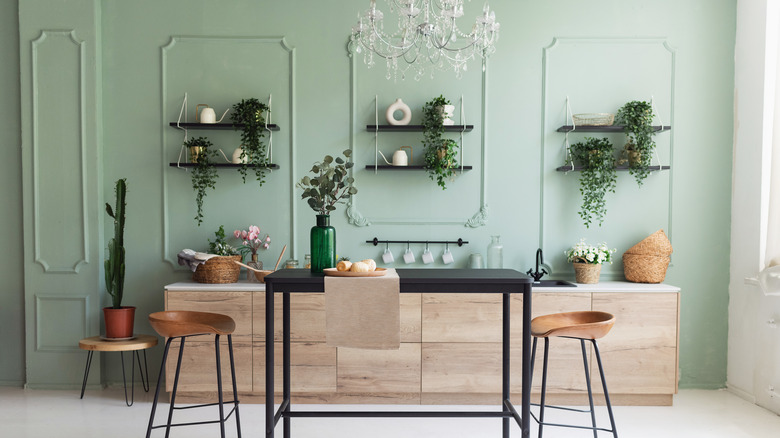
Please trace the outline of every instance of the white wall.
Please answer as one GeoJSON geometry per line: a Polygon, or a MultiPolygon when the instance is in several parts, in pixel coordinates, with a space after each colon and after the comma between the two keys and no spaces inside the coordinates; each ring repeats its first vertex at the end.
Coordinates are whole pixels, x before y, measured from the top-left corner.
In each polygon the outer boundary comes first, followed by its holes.
{"type": "Polygon", "coordinates": [[[778,0],[739,0],[738,5],[735,56],[735,99],[732,213],[729,296],[729,327],[727,384],[729,389],[762,406],[780,413],[780,377],[780,329],[770,321],[780,322],[780,299],[764,296],[753,279],[761,268],[763,261],[765,227],[762,223],[762,213],[766,208],[765,200],[768,189],[768,154],[772,140],[772,127],[776,70],[774,60],[778,49],[774,42],[767,43],[767,35],[774,35],[772,29],[767,30],[767,22],[777,22],[778,0]]]}

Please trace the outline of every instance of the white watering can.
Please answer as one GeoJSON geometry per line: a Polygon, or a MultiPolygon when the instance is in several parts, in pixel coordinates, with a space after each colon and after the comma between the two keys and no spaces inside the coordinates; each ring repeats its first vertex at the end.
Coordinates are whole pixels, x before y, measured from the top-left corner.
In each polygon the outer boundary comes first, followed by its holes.
{"type": "Polygon", "coordinates": [[[393,153],[392,162],[393,163],[389,162],[381,151],[378,151],[384,160],[388,165],[397,166],[408,166],[409,160],[406,153],[403,149],[408,148],[411,157],[413,160],[413,150],[411,146],[403,146],[393,153]]]}
{"type": "Polygon", "coordinates": [[[196,107],[196,122],[207,124],[213,124],[222,122],[223,119],[230,109],[230,108],[227,109],[219,120],[216,120],[216,114],[213,108],[210,107],[206,104],[197,104],[196,107]],[[198,113],[198,108],[202,106],[204,107],[198,113]]]}

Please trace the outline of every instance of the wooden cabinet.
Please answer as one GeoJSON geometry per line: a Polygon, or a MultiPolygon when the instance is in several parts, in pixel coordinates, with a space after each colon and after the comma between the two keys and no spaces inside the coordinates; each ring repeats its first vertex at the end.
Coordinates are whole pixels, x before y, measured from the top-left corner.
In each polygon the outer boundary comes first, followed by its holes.
{"type": "MultiPolygon", "coordinates": [[[[291,294],[291,362],[293,402],[300,403],[407,403],[491,404],[500,403],[501,381],[501,336],[502,296],[498,294],[401,294],[401,346],[399,350],[366,350],[328,347],[325,343],[324,293],[291,294]]],[[[592,309],[613,313],[618,320],[611,332],[599,342],[609,390],[614,404],[670,404],[677,389],[678,317],[678,289],[662,285],[635,285],[628,283],[606,282],[602,284],[565,290],[534,292],[533,316],[561,312],[592,309]],[[664,286],[671,292],[656,291],[664,286]]],[[[166,289],[166,309],[211,311],[229,315],[236,320],[237,327],[233,337],[240,397],[244,403],[264,403],[265,371],[265,298],[262,284],[206,285],[179,283],[166,289]]],[[[587,403],[582,356],[579,341],[554,337],[551,341],[548,374],[548,394],[550,402],[587,403]]],[[[184,402],[200,401],[215,391],[213,337],[194,338],[186,342],[178,397],[184,402]]],[[[511,296],[511,392],[518,398],[521,390],[522,296],[511,296]]],[[[282,295],[275,296],[275,356],[275,388],[281,393],[281,329],[282,295]]],[[[536,356],[532,397],[539,393],[544,342],[540,339],[536,356]]],[[[589,344],[586,349],[595,393],[601,392],[595,356],[589,344]]],[[[231,390],[227,357],[227,343],[224,339],[222,350],[223,382],[225,392],[231,390]]],[[[171,350],[166,373],[172,383],[177,347],[171,350]]]]}

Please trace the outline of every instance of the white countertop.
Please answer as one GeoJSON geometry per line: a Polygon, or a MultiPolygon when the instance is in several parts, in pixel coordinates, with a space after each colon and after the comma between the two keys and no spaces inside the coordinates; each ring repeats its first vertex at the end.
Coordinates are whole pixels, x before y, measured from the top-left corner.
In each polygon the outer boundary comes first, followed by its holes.
{"type": "MultiPolygon", "coordinates": [[[[576,287],[540,287],[534,288],[534,292],[642,292],[675,293],[680,291],[679,287],[673,286],[666,284],[655,284],[635,283],[624,281],[604,281],[596,284],[576,284],[576,287]]],[[[217,284],[201,283],[190,281],[177,282],[165,286],[165,290],[174,291],[244,291],[265,292],[265,283],[249,282],[244,279],[236,283],[217,284]]]]}
{"type": "Polygon", "coordinates": [[[165,286],[165,290],[174,291],[244,291],[265,292],[265,284],[257,282],[250,282],[246,280],[239,280],[239,282],[233,283],[216,284],[208,283],[201,283],[190,280],[169,284],[165,286]]]}

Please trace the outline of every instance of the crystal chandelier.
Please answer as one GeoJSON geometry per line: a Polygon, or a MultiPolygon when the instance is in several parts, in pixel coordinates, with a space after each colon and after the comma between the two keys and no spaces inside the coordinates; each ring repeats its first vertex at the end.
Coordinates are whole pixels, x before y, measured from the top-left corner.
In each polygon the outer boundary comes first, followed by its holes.
{"type": "Polygon", "coordinates": [[[369,9],[359,19],[357,25],[353,27],[349,45],[357,53],[363,53],[364,62],[371,68],[375,65],[375,55],[385,59],[387,67],[387,79],[400,77],[405,80],[407,71],[411,68],[416,80],[420,80],[429,70],[432,78],[435,70],[454,70],[456,77],[461,78],[463,72],[467,70],[467,61],[474,59],[477,55],[484,59],[494,52],[500,24],[495,21],[495,13],[485,4],[482,15],[477,17],[470,33],[464,33],[456,26],[456,19],[463,15],[463,0],[387,0],[391,12],[397,12],[397,31],[390,33],[384,33],[383,14],[376,6],[376,0],[371,0],[369,9]]]}

